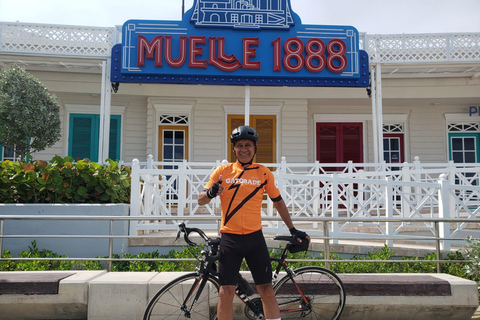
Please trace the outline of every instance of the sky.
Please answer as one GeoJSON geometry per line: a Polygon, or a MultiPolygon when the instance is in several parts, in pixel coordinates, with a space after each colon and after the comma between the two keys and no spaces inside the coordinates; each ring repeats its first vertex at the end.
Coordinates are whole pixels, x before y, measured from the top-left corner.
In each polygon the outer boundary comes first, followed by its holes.
{"type": "MultiPolygon", "coordinates": [[[[480,0],[299,0],[291,0],[292,9],[301,17],[303,23],[319,25],[348,25],[353,26],[360,32],[365,32],[369,34],[388,34],[449,33],[480,32],[480,0]]],[[[15,22],[57,24],[105,27],[113,27],[119,25],[130,19],[163,20],[181,20],[182,12],[182,0],[83,0],[79,1],[65,0],[0,0],[0,22],[15,22]]],[[[185,0],[185,11],[192,7],[193,0],[185,0]]]]}

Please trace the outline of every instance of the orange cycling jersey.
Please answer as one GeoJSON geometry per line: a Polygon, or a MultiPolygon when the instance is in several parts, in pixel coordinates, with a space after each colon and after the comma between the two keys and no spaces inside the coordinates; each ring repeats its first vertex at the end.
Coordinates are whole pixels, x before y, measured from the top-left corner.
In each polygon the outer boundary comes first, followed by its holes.
{"type": "Polygon", "coordinates": [[[261,206],[265,191],[274,202],[282,200],[279,189],[275,186],[273,174],[268,168],[262,165],[254,163],[245,168],[236,162],[218,167],[211,175],[204,189],[208,189],[222,177],[222,184],[225,188],[222,195],[220,196],[222,213],[220,233],[248,234],[262,229],[261,222],[261,206]]]}

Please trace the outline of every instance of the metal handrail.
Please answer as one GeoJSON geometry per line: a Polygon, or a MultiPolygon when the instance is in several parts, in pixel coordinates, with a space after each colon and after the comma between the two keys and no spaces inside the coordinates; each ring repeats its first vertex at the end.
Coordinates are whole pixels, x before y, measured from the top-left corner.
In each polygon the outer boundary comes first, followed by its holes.
{"type": "MultiPolygon", "coordinates": [[[[3,238],[70,238],[74,239],[81,238],[109,239],[108,258],[23,258],[0,258],[1,261],[104,261],[108,263],[107,270],[111,272],[112,262],[117,261],[193,261],[196,259],[160,258],[113,258],[113,239],[128,239],[137,238],[140,236],[122,235],[114,235],[114,221],[125,221],[144,220],[146,217],[90,216],[81,216],[67,215],[63,216],[53,215],[0,215],[0,252],[3,252],[3,238]],[[5,220],[79,220],[110,221],[109,235],[5,235],[4,231],[5,225],[5,220]]],[[[480,219],[413,218],[406,219],[394,218],[344,218],[340,217],[334,218],[322,218],[292,217],[293,221],[303,222],[322,223],[324,228],[325,236],[316,236],[315,239],[324,241],[324,257],[328,257],[328,259],[319,259],[315,261],[324,262],[326,267],[329,268],[331,263],[345,262],[376,263],[408,263],[413,261],[407,260],[337,260],[330,259],[330,240],[359,240],[358,238],[352,237],[329,236],[328,225],[333,222],[434,222],[436,232],[434,237],[417,237],[413,236],[409,237],[402,236],[401,240],[412,240],[435,241],[435,251],[437,255],[437,260],[415,260],[415,262],[428,263],[437,263],[437,272],[440,273],[442,263],[446,263],[467,262],[464,260],[451,260],[439,259],[441,252],[440,245],[441,241],[451,241],[455,239],[440,238],[439,225],[442,223],[457,223],[461,222],[480,223],[480,219]]],[[[181,217],[163,216],[151,216],[147,219],[170,220],[188,220],[197,221],[218,220],[218,218],[210,216],[181,217]]],[[[360,241],[371,240],[399,240],[399,237],[393,237],[379,236],[377,237],[362,237],[360,241]]],[[[280,217],[264,217],[263,220],[274,221],[281,221],[280,217]]],[[[313,260],[307,259],[292,259],[291,261],[308,262],[313,260]]]]}

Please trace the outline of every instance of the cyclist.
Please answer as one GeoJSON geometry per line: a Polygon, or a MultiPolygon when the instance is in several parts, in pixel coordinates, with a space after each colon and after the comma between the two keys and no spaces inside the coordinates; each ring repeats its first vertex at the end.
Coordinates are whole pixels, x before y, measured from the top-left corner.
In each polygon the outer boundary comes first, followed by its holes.
{"type": "Polygon", "coordinates": [[[286,206],[274,181],[274,177],[270,170],[264,166],[253,162],[257,149],[258,135],[254,129],[248,126],[241,126],[233,130],[230,139],[237,162],[220,166],[211,175],[204,189],[198,196],[198,204],[203,205],[208,204],[215,196],[220,196],[222,213],[220,230],[221,236],[220,252],[221,256],[218,265],[220,282],[219,299],[217,310],[218,320],[233,320],[233,301],[238,275],[242,261],[245,258],[254,279],[257,291],[260,294],[266,319],[276,320],[280,318],[279,308],[274,293],[271,281],[272,273],[268,249],[262,232],[261,219],[261,210],[263,195],[266,192],[273,202],[276,209],[292,235],[297,237],[298,241],[308,247],[310,237],[304,232],[295,229],[286,206]]]}

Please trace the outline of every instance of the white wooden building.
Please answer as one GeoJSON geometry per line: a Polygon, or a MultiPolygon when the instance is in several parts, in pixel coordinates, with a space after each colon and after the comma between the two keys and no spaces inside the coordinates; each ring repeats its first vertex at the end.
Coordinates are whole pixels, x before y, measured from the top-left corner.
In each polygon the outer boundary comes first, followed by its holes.
{"type": "MultiPolygon", "coordinates": [[[[284,155],[289,162],[308,162],[343,163],[349,161],[364,163],[382,160],[389,162],[412,162],[417,155],[423,162],[480,162],[480,33],[464,34],[442,34],[362,35],[360,45],[369,55],[370,65],[376,86],[371,97],[364,88],[335,88],[259,87],[200,85],[150,84],[121,84],[116,93],[111,90],[107,75],[112,46],[121,41],[120,27],[105,28],[0,22],[0,67],[5,68],[17,63],[39,78],[58,99],[62,123],[62,138],[55,146],[33,155],[35,159],[49,160],[56,155],[102,160],[102,140],[99,134],[99,120],[102,103],[111,98],[111,115],[108,157],[129,162],[136,158],[143,162],[151,153],[156,161],[174,161],[186,159],[190,162],[198,162],[231,159],[231,147],[228,142],[229,132],[244,121],[246,94],[250,94],[250,125],[258,130],[261,137],[257,162],[278,163],[284,155]],[[376,123],[381,123],[383,144],[375,147],[376,123]]],[[[0,160],[16,157],[8,148],[2,148],[0,160]]]]}

